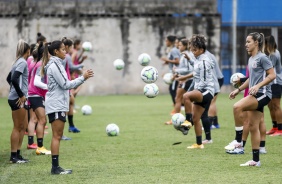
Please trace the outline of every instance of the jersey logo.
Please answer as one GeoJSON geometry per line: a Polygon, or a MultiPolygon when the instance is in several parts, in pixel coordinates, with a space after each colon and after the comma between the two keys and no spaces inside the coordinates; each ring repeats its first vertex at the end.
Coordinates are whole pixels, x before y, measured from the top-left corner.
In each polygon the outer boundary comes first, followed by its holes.
{"type": "Polygon", "coordinates": [[[256,59],[252,64],[252,68],[257,68],[257,64],[256,59]]]}

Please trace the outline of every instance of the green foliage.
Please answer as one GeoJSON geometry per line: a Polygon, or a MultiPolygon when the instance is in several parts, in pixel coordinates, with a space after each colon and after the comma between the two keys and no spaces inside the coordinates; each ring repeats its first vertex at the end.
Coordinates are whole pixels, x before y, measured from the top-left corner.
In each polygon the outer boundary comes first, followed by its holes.
{"type": "MultiPolygon", "coordinates": [[[[6,99],[0,99],[1,106],[0,111],[1,117],[0,130],[1,134],[0,141],[0,183],[50,183],[54,184],[73,183],[123,183],[217,183],[279,183],[281,172],[281,137],[267,137],[266,146],[268,153],[261,156],[262,167],[258,168],[241,168],[240,164],[252,159],[250,137],[247,143],[244,155],[227,155],[223,148],[234,139],[235,134],[232,107],[236,100],[231,101],[226,94],[220,94],[217,103],[220,129],[212,130],[213,144],[207,145],[201,150],[189,150],[185,148],[195,143],[195,135],[193,127],[187,136],[183,136],[181,132],[176,131],[172,126],[163,124],[172,117],[169,114],[172,109],[171,98],[167,95],[160,95],[153,99],[149,99],[144,96],[99,96],[87,97],[79,96],[75,104],[81,107],[86,104],[91,105],[93,110],[92,115],[84,116],[79,110],[74,116],[75,125],[82,131],[76,134],[67,132],[68,122],[65,127],[65,135],[71,137],[72,141],[61,141],[60,154],[60,166],[73,169],[73,174],[69,175],[55,176],[50,175],[51,163],[51,156],[37,156],[34,150],[26,150],[27,136],[25,136],[22,151],[24,157],[31,159],[28,164],[17,165],[8,163],[10,152],[10,135],[12,128],[11,112],[6,99]],[[110,122],[118,125],[120,129],[120,135],[115,137],[106,136],[105,128],[110,122]],[[176,142],[183,142],[177,145],[171,145],[176,142]]],[[[44,141],[44,146],[50,150],[51,132],[50,123],[44,141]]],[[[265,108],[265,117],[267,128],[271,128],[271,123],[268,108],[265,108]]]]}

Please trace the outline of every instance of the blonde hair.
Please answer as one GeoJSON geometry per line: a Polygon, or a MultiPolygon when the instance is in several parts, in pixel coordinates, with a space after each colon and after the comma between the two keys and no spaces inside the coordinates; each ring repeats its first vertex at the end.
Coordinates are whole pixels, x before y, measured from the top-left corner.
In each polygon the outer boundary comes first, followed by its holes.
{"type": "Polygon", "coordinates": [[[30,46],[22,39],[21,38],[18,42],[17,46],[16,55],[16,62],[19,58],[23,57],[24,54],[29,50],[30,50],[30,46]]]}

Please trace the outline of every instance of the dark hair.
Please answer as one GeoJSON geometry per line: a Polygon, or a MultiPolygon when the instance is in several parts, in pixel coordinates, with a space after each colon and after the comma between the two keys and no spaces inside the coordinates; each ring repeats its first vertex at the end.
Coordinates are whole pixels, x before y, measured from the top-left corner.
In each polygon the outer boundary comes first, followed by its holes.
{"type": "Polygon", "coordinates": [[[29,49],[30,51],[30,47],[24,40],[20,39],[18,42],[17,46],[16,55],[17,60],[23,56],[29,49]]]}
{"type": "Polygon", "coordinates": [[[176,39],[176,36],[170,35],[166,37],[169,42],[174,43],[176,39]]]}
{"type": "Polygon", "coordinates": [[[276,45],[275,38],[271,35],[266,37],[265,38],[265,50],[266,50],[268,54],[274,53],[277,48],[277,43],[276,45]]]}
{"type": "Polygon", "coordinates": [[[199,49],[203,49],[205,53],[206,49],[206,39],[203,35],[197,34],[195,35],[193,35],[190,41],[191,46],[192,46],[199,49]]]}
{"type": "Polygon", "coordinates": [[[247,36],[252,36],[252,38],[253,40],[258,42],[258,45],[259,51],[264,52],[265,43],[264,40],[264,34],[262,33],[255,32],[251,33],[247,36]]]}
{"type": "Polygon", "coordinates": [[[64,43],[64,45],[69,47],[73,45],[73,41],[70,39],[66,37],[63,37],[62,39],[62,43],[64,43]]]}
{"type": "Polygon", "coordinates": [[[40,61],[40,60],[43,56],[44,51],[44,47],[43,42],[40,42],[40,43],[36,50],[36,60],[35,58],[36,62],[40,61]]]}
{"type": "Polygon", "coordinates": [[[75,47],[81,43],[81,40],[79,39],[75,39],[73,43],[74,45],[75,50],[77,48],[75,47]]]}
{"type": "Polygon", "coordinates": [[[37,34],[37,43],[41,42],[45,42],[46,41],[46,37],[44,37],[39,31],[37,34]]]}
{"type": "Polygon", "coordinates": [[[58,40],[54,40],[56,41],[45,43],[44,46],[44,50],[42,60],[41,74],[43,77],[45,73],[44,68],[49,61],[49,54],[53,56],[55,55],[55,50],[59,50],[62,44],[63,44],[62,41],[58,40]]]}
{"type": "Polygon", "coordinates": [[[189,42],[188,39],[181,39],[180,41],[183,45],[183,46],[187,47],[188,50],[188,46],[189,42]]]}
{"type": "Polygon", "coordinates": [[[31,43],[33,44],[30,44],[30,48],[31,54],[35,48],[36,44],[35,43],[31,43]]]}

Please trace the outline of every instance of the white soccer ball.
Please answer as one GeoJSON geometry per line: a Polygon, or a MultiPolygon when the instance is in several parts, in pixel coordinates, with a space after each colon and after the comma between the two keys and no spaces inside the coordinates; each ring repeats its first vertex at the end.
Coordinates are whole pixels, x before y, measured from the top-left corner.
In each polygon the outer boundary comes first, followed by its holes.
{"type": "Polygon", "coordinates": [[[116,59],[113,63],[114,67],[118,70],[122,70],[123,69],[125,64],[123,60],[121,59],[116,59]]]}
{"type": "Polygon", "coordinates": [[[149,98],[153,98],[157,96],[159,92],[159,89],[157,85],[153,83],[151,84],[146,84],[144,87],[143,92],[144,90],[144,95],[148,97],[149,98]]]}
{"type": "Polygon", "coordinates": [[[147,53],[143,53],[141,54],[140,54],[138,58],[138,63],[139,61],[140,65],[145,66],[149,65],[149,64],[151,60],[150,54],[149,56],[147,53]]]}
{"type": "Polygon", "coordinates": [[[183,114],[179,113],[177,113],[173,115],[171,119],[172,122],[175,128],[182,126],[180,125],[183,124],[186,118],[185,118],[183,114]]]}
{"type": "Polygon", "coordinates": [[[156,68],[152,66],[147,66],[143,68],[141,72],[141,78],[144,82],[149,84],[150,83],[154,83],[158,78],[158,72],[156,68]]]}
{"type": "Polygon", "coordinates": [[[172,77],[173,79],[173,74],[171,73],[166,73],[163,77],[163,81],[167,84],[169,85],[170,84],[173,82],[172,77]]]}
{"type": "Polygon", "coordinates": [[[238,83],[234,83],[237,81],[241,78],[245,78],[245,75],[241,73],[234,73],[230,78],[230,83],[232,84],[234,88],[239,88],[241,86],[241,82],[239,81],[238,83]]]}
{"type": "Polygon", "coordinates": [[[116,124],[112,123],[110,125],[109,123],[106,127],[106,132],[108,136],[117,136],[119,133],[119,128],[116,124]]]}
{"type": "Polygon", "coordinates": [[[92,112],[92,107],[88,105],[84,105],[81,109],[81,111],[83,114],[84,115],[90,115],[92,112]]]}
{"type": "Polygon", "coordinates": [[[84,42],[82,45],[83,50],[87,51],[91,51],[92,50],[92,46],[91,42],[84,42]]]}

